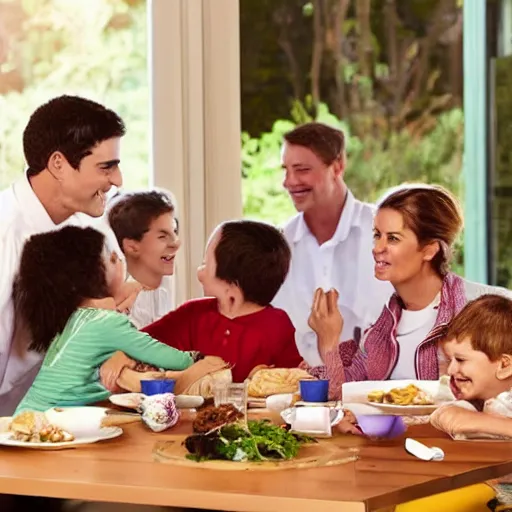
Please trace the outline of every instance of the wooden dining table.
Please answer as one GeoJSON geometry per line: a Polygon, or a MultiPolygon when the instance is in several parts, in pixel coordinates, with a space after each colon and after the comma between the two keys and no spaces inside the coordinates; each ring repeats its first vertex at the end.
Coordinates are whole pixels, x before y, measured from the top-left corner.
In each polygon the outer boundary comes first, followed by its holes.
{"type": "Polygon", "coordinates": [[[156,443],[191,431],[191,418],[184,414],[180,424],[165,433],[152,433],[140,422],[123,426],[124,434],[115,439],[72,449],[48,451],[0,447],[0,493],[52,497],[57,498],[233,511],[257,512],[291,510],[295,512],[308,512],[312,510],[353,512],[377,510],[415,499],[481,482],[512,473],[512,443],[491,441],[454,441],[427,425],[411,426],[404,436],[390,440],[373,441],[355,436],[341,435],[335,439],[339,445],[357,449],[357,460],[336,466],[266,471],[232,471],[205,469],[200,465],[187,467],[155,461],[153,450],[156,443]],[[435,462],[418,460],[404,450],[405,436],[421,440],[426,445],[439,447],[445,451],[445,460],[435,462]]]}

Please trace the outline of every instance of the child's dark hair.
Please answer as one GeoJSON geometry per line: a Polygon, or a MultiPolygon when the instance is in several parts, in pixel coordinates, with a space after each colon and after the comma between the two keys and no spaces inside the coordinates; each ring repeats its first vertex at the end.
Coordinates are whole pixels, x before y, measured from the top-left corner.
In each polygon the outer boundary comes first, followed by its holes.
{"type": "Polygon", "coordinates": [[[115,235],[121,250],[123,250],[123,241],[126,239],[140,241],[149,229],[152,222],[163,214],[174,212],[175,208],[172,198],[169,194],[155,190],[155,191],[131,193],[124,196],[116,202],[114,206],[110,209],[108,216],[109,223],[115,235]]]}
{"type": "Polygon", "coordinates": [[[19,270],[14,282],[13,295],[16,319],[28,332],[31,338],[30,349],[45,353],[56,334],[61,333],[70,317],[86,298],[103,298],[109,295],[103,258],[105,238],[101,233],[91,228],[81,228],[73,226],[67,226],[62,229],[32,236],[26,243],[22,252],[19,270]]]}
{"type": "Polygon", "coordinates": [[[62,153],[73,168],[78,169],[83,158],[91,153],[93,148],[100,143],[113,137],[122,137],[125,133],[125,127],[123,121],[115,112],[93,101],[76,96],[63,95],[47,102],[33,112],[23,134],[23,145],[25,157],[28,166],[27,175],[35,176],[45,169],[52,154],[58,150],[62,153]]]}
{"type": "Polygon", "coordinates": [[[445,339],[447,341],[455,340],[461,342],[467,339],[471,342],[473,349],[485,353],[491,361],[496,361],[504,354],[512,354],[512,299],[503,296],[492,294],[486,294],[468,303],[450,323],[447,328],[445,339]]]}
{"type": "Polygon", "coordinates": [[[224,222],[221,227],[220,239],[215,249],[216,269],[216,277],[230,283],[236,284],[242,290],[245,300],[266,307],[273,299],[286,278],[289,268],[291,256],[290,249],[284,237],[278,229],[266,223],[246,220],[224,222]]]}

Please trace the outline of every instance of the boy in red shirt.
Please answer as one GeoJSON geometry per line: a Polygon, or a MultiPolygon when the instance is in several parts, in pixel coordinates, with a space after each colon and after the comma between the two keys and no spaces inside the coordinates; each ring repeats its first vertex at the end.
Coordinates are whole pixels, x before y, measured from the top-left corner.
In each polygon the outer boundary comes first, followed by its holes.
{"type": "Polygon", "coordinates": [[[191,300],[142,330],[162,342],[182,350],[196,350],[206,355],[217,356],[232,365],[233,382],[242,382],[256,366],[297,367],[302,360],[296,347],[293,325],[285,312],[269,305],[286,277],[290,263],[290,250],[286,241],[280,232],[272,226],[264,223],[247,220],[224,222],[213,233],[207,245],[203,263],[198,270],[198,277],[207,298],[191,300]]]}
{"type": "MultiPolygon", "coordinates": [[[[286,312],[269,305],[289,272],[291,254],[288,244],[280,232],[269,224],[247,220],[225,222],[216,228],[207,245],[203,263],[198,270],[198,278],[207,297],[188,301],[152,324],[146,326],[143,330],[159,341],[182,350],[196,350],[207,356],[218,356],[232,367],[233,382],[243,382],[256,366],[297,367],[302,361],[295,344],[295,330],[286,312]]],[[[125,362],[125,356],[121,356],[120,365],[133,368],[135,363],[125,362]]]]}

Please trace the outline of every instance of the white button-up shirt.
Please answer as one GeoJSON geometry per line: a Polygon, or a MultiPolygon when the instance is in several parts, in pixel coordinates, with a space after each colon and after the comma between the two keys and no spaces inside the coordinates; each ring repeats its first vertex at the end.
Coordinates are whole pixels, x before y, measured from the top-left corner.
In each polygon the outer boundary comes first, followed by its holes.
{"type": "MultiPolygon", "coordinates": [[[[133,324],[139,329],[141,329],[156,321],[174,309],[175,305],[174,296],[174,289],[172,276],[164,276],[159,287],[151,290],[142,290],[138,295],[128,315],[133,324]]],[[[127,281],[134,281],[133,277],[129,275],[127,281]]]]}
{"type": "Polygon", "coordinates": [[[377,319],[394,290],[390,283],[377,280],[374,276],[374,262],[372,254],[373,238],[373,219],[375,208],[371,205],[356,200],[349,190],[345,205],[336,230],[332,238],[320,246],[307,226],[302,212],[295,216],[284,226],[284,235],[290,245],[292,254],[290,270],[285,282],[274,299],[273,305],[286,311],[296,329],[296,341],[299,352],[306,362],[311,365],[323,364],[318,351],[316,335],[308,325],[308,318],[310,313],[315,290],[320,287],[327,291],[334,287],[339,293],[339,307],[344,320],[341,342],[356,338],[377,319]]]}
{"type": "Polygon", "coordinates": [[[18,347],[13,345],[14,311],[12,299],[13,280],[18,270],[22,251],[25,241],[32,235],[54,230],[68,224],[85,225],[84,218],[78,215],[74,215],[58,226],[54,224],[47,212],[33,191],[26,175],[8,188],[0,192],[0,416],[10,415],[33,382],[42,361],[42,355],[28,350],[22,346],[18,347]]]}

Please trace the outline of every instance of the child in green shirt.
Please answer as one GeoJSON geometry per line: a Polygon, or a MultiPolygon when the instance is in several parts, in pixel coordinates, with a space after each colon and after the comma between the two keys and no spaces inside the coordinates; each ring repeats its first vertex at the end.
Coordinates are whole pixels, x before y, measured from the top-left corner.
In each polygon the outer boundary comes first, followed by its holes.
{"type": "Polygon", "coordinates": [[[28,240],[23,250],[18,274],[14,287],[14,300],[16,317],[20,328],[26,329],[31,341],[30,349],[46,353],[41,369],[33,384],[17,408],[16,414],[24,410],[44,411],[55,406],[85,405],[104,400],[111,394],[100,382],[98,368],[117,351],[122,351],[134,359],[168,370],[185,370],[201,357],[197,352],[184,352],[165,345],[138,331],[126,316],[116,312],[113,297],[123,282],[123,268],[115,253],[106,254],[104,236],[94,229],[69,226],[60,230],[33,236],[28,240]]]}

